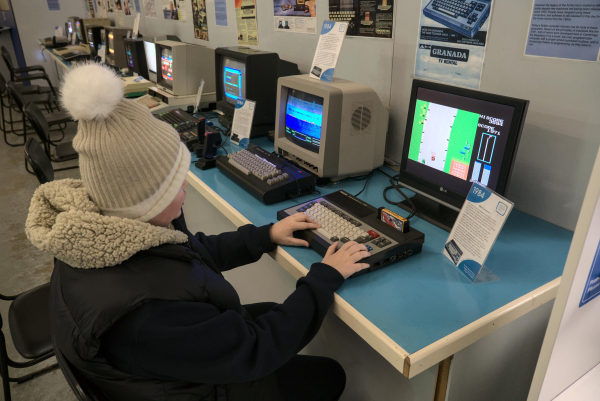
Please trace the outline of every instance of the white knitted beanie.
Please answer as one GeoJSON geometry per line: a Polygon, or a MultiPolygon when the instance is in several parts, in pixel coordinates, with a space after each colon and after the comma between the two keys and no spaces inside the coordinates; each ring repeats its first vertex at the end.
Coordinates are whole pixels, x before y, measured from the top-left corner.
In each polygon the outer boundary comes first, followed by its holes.
{"type": "Polygon", "coordinates": [[[100,208],[104,215],[134,219],[146,222],[162,212],[174,199],[185,179],[190,166],[191,154],[180,140],[177,132],[170,125],[155,118],[147,108],[123,97],[123,85],[121,80],[110,68],[94,63],[77,65],[65,75],[61,91],[61,102],[70,115],[79,122],[78,131],[73,141],[73,147],[78,152],[81,178],[93,202],[100,208]]]}

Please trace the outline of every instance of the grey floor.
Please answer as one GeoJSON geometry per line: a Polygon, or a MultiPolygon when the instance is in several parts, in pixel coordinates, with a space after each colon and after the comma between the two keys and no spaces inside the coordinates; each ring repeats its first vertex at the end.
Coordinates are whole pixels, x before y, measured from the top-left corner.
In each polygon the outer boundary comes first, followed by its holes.
{"type": "MultiPolygon", "coordinates": [[[[0,263],[0,293],[4,295],[14,295],[48,282],[52,272],[52,257],[33,247],[28,240],[25,233],[25,223],[31,198],[39,183],[36,177],[26,172],[24,165],[24,147],[11,147],[0,141],[0,253],[2,257],[0,263]]],[[[77,400],[59,369],[34,378],[22,384],[11,383],[12,400],[36,400],[40,401],[61,400],[77,400]]],[[[2,330],[6,338],[9,357],[17,361],[24,361],[14,348],[11,340],[7,321],[9,302],[0,301],[0,310],[4,323],[2,330]]],[[[9,369],[10,376],[18,376],[55,363],[56,359],[52,358],[39,365],[28,369],[9,369]]],[[[79,169],[73,169],[55,173],[55,179],[68,178],[79,178],[79,169]]],[[[67,139],[74,136],[77,126],[72,122],[66,129],[67,139]]],[[[10,134],[8,140],[13,143],[23,140],[10,134]]],[[[68,162],[61,165],[56,164],[55,169],[77,163],[68,162]]],[[[0,390],[0,401],[5,399],[0,390]]]]}

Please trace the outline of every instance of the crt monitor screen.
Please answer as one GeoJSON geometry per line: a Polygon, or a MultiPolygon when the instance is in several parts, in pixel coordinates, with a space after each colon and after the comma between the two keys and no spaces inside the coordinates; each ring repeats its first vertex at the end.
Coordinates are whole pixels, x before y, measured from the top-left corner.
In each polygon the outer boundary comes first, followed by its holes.
{"type": "Polygon", "coordinates": [[[145,54],[148,68],[149,72],[156,74],[156,51],[154,42],[144,41],[145,54]]]}
{"type": "Polygon", "coordinates": [[[417,91],[414,119],[412,129],[406,171],[441,186],[465,195],[470,191],[472,181],[477,181],[493,190],[496,189],[505,152],[507,145],[511,122],[515,111],[514,107],[420,87],[417,91]]]}
{"type": "Polygon", "coordinates": [[[128,42],[126,45],[126,58],[128,67],[132,69],[134,68],[134,62],[132,52],[132,48],[130,44],[128,42]]]}
{"type": "Polygon", "coordinates": [[[70,22],[67,22],[68,32],[70,34],[74,33],[73,32],[72,22],[68,21],[70,22]]]}
{"type": "Polygon", "coordinates": [[[76,21],[76,30],[77,36],[80,41],[83,41],[82,26],[82,25],[81,21],[76,21]]]}
{"type": "Polygon", "coordinates": [[[111,31],[109,31],[108,35],[107,33],[108,38],[108,42],[107,46],[110,54],[114,54],[114,33],[111,31]]]}
{"type": "Polygon", "coordinates": [[[287,139],[300,146],[315,153],[319,153],[322,130],[323,106],[324,98],[297,90],[289,89],[287,98],[285,122],[285,135],[287,139]]]}
{"type": "Polygon", "coordinates": [[[172,87],[173,77],[173,62],[172,49],[167,47],[161,47],[161,66],[162,84],[167,86],[172,87]]]}
{"type": "Polygon", "coordinates": [[[222,63],[223,91],[225,100],[234,106],[237,99],[246,97],[245,87],[246,69],[245,64],[241,61],[240,61],[226,57],[224,57],[222,63]]]}
{"type": "Polygon", "coordinates": [[[88,43],[90,47],[94,48],[95,46],[93,40],[93,30],[91,29],[87,29],[87,33],[88,43]]]}

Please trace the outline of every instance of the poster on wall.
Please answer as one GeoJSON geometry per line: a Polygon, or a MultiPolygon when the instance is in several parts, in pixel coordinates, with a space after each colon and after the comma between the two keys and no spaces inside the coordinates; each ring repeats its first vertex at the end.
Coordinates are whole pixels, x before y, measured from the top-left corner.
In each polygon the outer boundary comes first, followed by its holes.
{"type": "Polygon", "coordinates": [[[525,55],[591,61],[598,61],[600,46],[600,1],[596,0],[534,0],[527,44],[525,50],[525,55]]]}
{"type": "Polygon", "coordinates": [[[329,0],[329,20],[334,21],[339,21],[348,23],[347,36],[383,38],[392,38],[393,32],[393,20],[394,10],[393,8],[394,0],[329,0]]]}
{"type": "Polygon", "coordinates": [[[192,0],[192,10],[194,30],[194,37],[197,39],[208,41],[208,28],[206,14],[206,0],[192,0]]]}
{"type": "Polygon", "coordinates": [[[226,0],[215,0],[215,15],[216,25],[219,26],[228,26],[227,17],[227,5],[226,0]]]}
{"type": "Polygon", "coordinates": [[[60,7],[59,0],[47,0],[48,8],[51,11],[60,11],[60,7]]]}
{"type": "Polygon", "coordinates": [[[108,0],[96,0],[98,18],[108,18],[108,0]]]}
{"type": "Polygon", "coordinates": [[[157,18],[157,14],[155,0],[143,0],[144,8],[144,14],[146,18],[157,18]]]}
{"type": "Polygon", "coordinates": [[[124,26],[125,22],[124,17],[124,13],[123,9],[124,9],[123,3],[128,1],[126,0],[114,0],[115,2],[116,21],[116,25],[119,26],[124,26]]]}
{"type": "Polygon", "coordinates": [[[313,34],[317,34],[316,0],[273,0],[274,6],[274,30],[280,32],[289,32],[313,34]]]}
{"type": "Polygon", "coordinates": [[[86,0],[82,1],[84,2],[86,16],[93,18],[95,18],[95,11],[94,7],[93,0],[86,0]]]}
{"type": "Polygon", "coordinates": [[[181,21],[187,21],[187,17],[186,0],[173,0],[176,4],[177,14],[177,19],[181,21]]]}
{"type": "Polygon", "coordinates": [[[114,12],[115,7],[114,4],[114,0],[106,0],[107,8],[107,12],[111,13],[114,12]]]}
{"type": "Polygon", "coordinates": [[[417,44],[415,70],[416,77],[434,80],[446,83],[475,89],[479,88],[487,40],[489,23],[491,16],[492,0],[474,0],[450,11],[445,8],[455,6],[434,6],[435,0],[422,0],[422,9],[419,28],[419,39],[417,44]]]}
{"type": "Polygon", "coordinates": [[[185,0],[163,0],[163,14],[165,19],[187,21],[187,13],[185,4],[185,0]]]}
{"type": "Polygon", "coordinates": [[[238,35],[238,44],[243,45],[258,46],[257,21],[255,0],[235,0],[236,20],[238,35]]]}
{"type": "Polygon", "coordinates": [[[140,0],[134,0],[134,1],[136,12],[140,13],[141,11],[140,4],[140,0]]]}
{"type": "Polygon", "coordinates": [[[131,0],[122,0],[123,2],[123,6],[124,14],[127,15],[132,15],[132,11],[134,8],[133,1],[131,0]]]}

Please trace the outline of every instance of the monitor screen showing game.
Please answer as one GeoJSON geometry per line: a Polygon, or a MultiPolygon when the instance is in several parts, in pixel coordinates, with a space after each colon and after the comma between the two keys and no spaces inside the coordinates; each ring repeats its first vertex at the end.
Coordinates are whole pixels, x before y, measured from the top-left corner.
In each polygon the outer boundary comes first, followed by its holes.
{"type": "Polygon", "coordinates": [[[130,44],[126,44],[126,58],[128,67],[132,69],[134,68],[134,62],[132,52],[132,48],[130,44]]]}
{"type": "Polygon", "coordinates": [[[243,62],[230,58],[224,56],[222,64],[223,91],[225,100],[234,106],[237,99],[240,98],[245,98],[246,94],[245,89],[246,67],[243,62]]]}
{"type": "Polygon", "coordinates": [[[81,21],[76,21],[76,30],[77,36],[80,41],[83,41],[82,26],[82,25],[81,21]]]}
{"type": "Polygon", "coordinates": [[[110,54],[114,54],[114,35],[112,31],[111,30],[108,34],[108,44],[107,46],[110,54]]]}
{"type": "Polygon", "coordinates": [[[68,21],[70,22],[67,22],[68,32],[70,34],[74,33],[73,32],[72,22],[68,21]]]}
{"type": "Polygon", "coordinates": [[[495,191],[508,141],[509,133],[515,107],[435,90],[419,87],[417,93],[414,118],[410,139],[410,143],[406,171],[441,186],[463,194],[468,194],[472,181],[477,181],[495,191]]]}
{"type": "Polygon", "coordinates": [[[154,42],[144,41],[144,45],[147,64],[149,72],[156,74],[156,50],[154,42]]]}
{"type": "Polygon", "coordinates": [[[288,140],[312,152],[319,153],[322,130],[323,109],[324,99],[318,96],[293,89],[289,89],[287,99],[285,121],[285,135],[288,140]]]}
{"type": "Polygon", "coordinates": [[[161,84],[172,88],[173,76],[173,64],[172,49],[167,47],[161,47],[161,70],[162,80],[161,84]]]}

